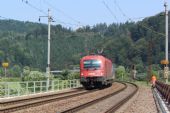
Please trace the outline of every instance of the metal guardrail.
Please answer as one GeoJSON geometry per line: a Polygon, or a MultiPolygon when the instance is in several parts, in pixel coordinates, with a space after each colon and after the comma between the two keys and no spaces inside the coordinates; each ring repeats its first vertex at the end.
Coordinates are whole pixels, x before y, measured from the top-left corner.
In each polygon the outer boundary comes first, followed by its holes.
{"type": "Polygon", "coordinates": [[[156,85],[155,86],[165,100],[165,101],[169,103],[167,104],[170,104],[170,85],[164,83],[159,81],[156,81],[156,85]]]}
{"type": "Polygon", "coordinates": [[[35,81],[19,82],[0,82],[0,98],[10,97],[26,95],[39,93],[51,91],[57,91],[65,89],[74,88],[80,87],[81,85],[79,80],[54,80],[49,82],[49,85],[46,84],[48,84],[47,81],[35,81]]]}

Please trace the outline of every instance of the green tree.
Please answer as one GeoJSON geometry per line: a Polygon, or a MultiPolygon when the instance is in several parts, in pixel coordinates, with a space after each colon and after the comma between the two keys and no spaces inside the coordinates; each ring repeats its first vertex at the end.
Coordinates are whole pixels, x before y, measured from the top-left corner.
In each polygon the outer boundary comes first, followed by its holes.
{"type": "MultiPolygon", "coordinates": [[[[102,54],[111,60],[118,65],[122,65],[126,68],[130,68],[131,64],[138,64],[138,72],[144,71],[144,67],[148,66],[148,50],[149,46],[148,42],[152,40],[152,64],[159,64],[160,60],[164,59],[164,52],[165,48],[164,44],[165,40],[164,36],[160,35],[156,33],[151,30],[146,29],[146,27],[150,28],[157,32],[164,33],[165,29],[164,25],[166,21],[160,15],[164,13],[161,13],[154,16],[145,18],[141,21],[137,22],[128,22],[117,24],[118,23],[113,23],[109,25],[105,23],[99,23],[91,27],[87,25],[87,26],[79,28],[76,30],[72,30],[69,28],[65,28],[61,25],[51,25],[51,66],[50,64],[51,70],[58,70],[69,69],[70,65],[75,65],[79,64],[80,58],[91,53],[97,53],[97,50],[103,50],[102,54]]],[[[29,22],[24,22],[13,20],[0,20],[0,62],[6,60],[10,62],[10,66],[11,68],[16,64],[21,67],[28,66],[32,69],[38,68],[42,71],[45,71],[46,67],[47,53],[47,43],[48,25],[44,24],[29,22]]]]}
{"type": "Polygon", "coordinates": [[[20,66],[18,65],[14,65],[10,70],[10,75],[11,73],[12,77],[20,77],[21,75],[22,70],[20,66]]]}
{"type": "Polygon", "coordinates": [[[123,79],[126,75],[125,67],[123,66],[118,66],[118,68],[116,70],[116,78],[121,79],[119,78],[123,79]]]}
{"type": "Polygon", "coordinates": [[[67,70],[63,70],[61,74],[62,76],[62,78],[60,79],[67,80],[69,77],[70,72],[67,70]]]}

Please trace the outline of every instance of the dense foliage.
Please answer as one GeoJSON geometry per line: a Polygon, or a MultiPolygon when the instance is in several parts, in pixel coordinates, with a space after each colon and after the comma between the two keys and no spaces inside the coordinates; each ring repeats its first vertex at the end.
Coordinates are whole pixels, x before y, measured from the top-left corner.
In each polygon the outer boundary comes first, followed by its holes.
{"type": "MultiPolygon", "coordinates": [[[[53,25],[51,29],[51,70],[58,70],[71,68],[75,65],[78,65],[81,57],[88,54],[92,53],[96,53],[103,50],[102,54],[109,58],[116,64],[125,66],[125,68],[130,68],[132,64],[135,64],[139,72],[146,71],[147,66],[151,64],[159,64],[164,57],[164,51],[165,49],[164,44],[165,40],[164,36],[156,33],[156,32],[163,33],[165,31],[164,27],[165,21],[164,16],[160,16],[161,14],[152,17],[146,18],[141,21],[137,22],[129,22],[118,24],[114,23],[110,25],[103,23],[98,24],[92,27],[88,26],[83,27],[73,30],[65,28],[60,25],[53,25]],[[147,28],[145,27],[153,29],[151,30],[145,29],[147,28]]],[[[40,70],[45,71],[47,59],[47,25],[38,23],[15,21],[17,20],[0,20],[0,62],[8,61],[10,63],[10,67],[11,71],[15,71],[15,76],[21,72],[21,67],[28,66],[36,70],[40,70]]]]}

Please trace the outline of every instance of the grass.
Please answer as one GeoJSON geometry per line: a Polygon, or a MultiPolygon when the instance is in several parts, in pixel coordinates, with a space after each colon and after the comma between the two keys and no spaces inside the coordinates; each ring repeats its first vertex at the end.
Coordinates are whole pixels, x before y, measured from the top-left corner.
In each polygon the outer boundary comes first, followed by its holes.
{"type": "Polygon", "coordinates": [[[138,86],[142,86],[151,87],[151,83],[146,81],[147,80],[134,80],[130,78],[126,77],[128,78],[122,79],[124,80],[120,79],[116,79],[122,81],[127,81],[137,84],[138,86]]]}
{"type": "Polygon", "coordinates": [[[139,86],[151,87],[151,83],[146,81],[135,81],[133,82],[139,86]]]}
{"type": "Polygon", "coordinates": [[[21,82],[21,78],[17,77],[8,77],[10,78],[6,77],[7,78],[3,77],[1,79],[0,77],[0,82],[21,82]]]}

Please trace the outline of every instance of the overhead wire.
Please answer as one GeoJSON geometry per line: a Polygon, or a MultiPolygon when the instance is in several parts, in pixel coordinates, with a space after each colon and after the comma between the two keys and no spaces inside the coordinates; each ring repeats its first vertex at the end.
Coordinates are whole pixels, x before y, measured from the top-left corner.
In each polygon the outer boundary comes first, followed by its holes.
{"type": "Polygon", "coordinates": [[[56,23],[58,22],[58,23],[66,25],[75,26],[80,26],[80,25],[72,23],[68,23],[55,18],[56,17],[53,17],[56,23]]]}
{"type": "Polygon", "coordinates": [[[123,16],[127,18],[127,16],[122,10],[117,3],[117,2],[118,1],[114,0],[115,7],[116,5],[117,7],[123,16]]]}
{"type": "MultiPolygon", "coordinates": [[[[129,20],[132,21],[136,18],[133,19],[128,17],[123,11],[117,2],[117,0],[114,0],[115,6],[117,6],[121,14],[129,20]]],[[[156,34],[163,36],[165,36],[165,34],[158,32],[145,25],[141,23],[137,23],[144,28],[153,32],[156,34]]],[[[146,18],[144,17],[138,17],[141,18],[146,18]]]]}
{"type": "Polygon", "coordinates": [[[129,18],[122,9],[117,2],[117,0],[114,0],[114,3],[115,5],[118,9],[122,15],[123,16],[129,20],[131,21],[136,20],[143,19],[147,17],[139,17],[133,18],[129,18]]]}
{"type": "Polygon", "coordinates": [[[79,24],[81,23],[81,22],[75,19],[69,15],[67,14],[63,11],[62,10],[55,7],[51,4],[45,0],[43,0],[44,2],[45,3],[52,8],[58,12],[62,13],[63,15],[75,22],[79,24]]]}
{"type": "MultiPolygon", "coordinates": [[[[33,5],[29,2],[27,1],[29,0],[22,0],[22,2],[23,2],[32,8],[45,15],[48,15],[46,12],[41,9],[40,9],[33,5]]],[[[55,19],[54,22],[57,23],[57,22],[61,24],[65,24],[64,25],[69,27],[72,26],[84,26],[82,25],[74,24],[72,23],[64,22],[60,20],[55,18],[54,16],[53,19],[55,19]]]]}
{"type": "Polygon", "coordinates": [[[31,7],[36,10],[46,15],[47,15],[47,13],[41,9],[40,9],[28,2],[28,0],[22,0],[22,2],[23,2],[31,7]]]}
{"type": "MultiPolygon", "coordinates": [[[[60,9],[57,8],[53,6],[51,3],[48,2],[47,0],[43,0],[45,4],[45,3],[53,9],[56,11],[59,12],[71,20],[74,21],[75,23],[68,23],[68,22],[64,22],[60,20],[61,23],[63,23],[63,24],[73,25],[78,27],[84,27],[87,26],[87,25],[84,25],[84,23],[74,18],[60,9]],[[75,23],[76,23],[76,24],[75,23]]],[[[88,25],[89,27],[94,27],[94,26],[88,25]]]]}
{"type": "MultiPolygon", "coordinates": [[[[28,0],[22,0],[22,2],[23,2],[32,8],[45,15],[48,15],[46,12],[41,9],[40,9],[36,7],[30,3],[29,4],[28,0]]],[[[58,19],[53,20],[56,21],[54,22],[58,21],[58,23],[71,26],[82,26],[84,25],[80,25],[71,23],[64,22],[58,19]]],[[[7,18],[3,16],[0,16],[0,18],[8,20],[10,20],[10,18],[7,18]]],[[[53,16],[53,18],[54,18],[54,17],[53,16]]]]}
{"type": "Polygon", "coordinates": [[[110,13],[115,19],[117,22],[118,23],[119,22],[117,18],[113,12],[110,8],[105,1],[102,1],[102,2],[107,9],[110,13]]]}

